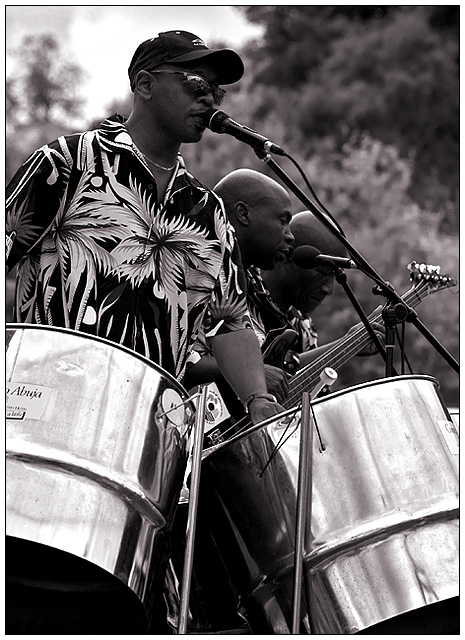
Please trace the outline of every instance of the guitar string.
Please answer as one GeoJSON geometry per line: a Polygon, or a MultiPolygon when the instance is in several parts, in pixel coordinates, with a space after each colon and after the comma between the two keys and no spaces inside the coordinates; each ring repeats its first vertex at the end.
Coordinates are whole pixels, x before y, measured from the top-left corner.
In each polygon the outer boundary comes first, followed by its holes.
{"type": "MultiPolygon", "coordinates": [[[[300,402],[296,407],[292,415],[289,419],[288,425],[273,449],[258,477],[262,477],[268,467],[276,456],[279,450],[296,431],[299,427],[301,422],[301,415],[299,418],[292,432],[284,439],[292,421],[300,407],[300,402]]],[[[409,305],[414,302],[415,293],[419,304],[422,300],[422,296],[423,291],[421,286],[416,286],[403,295],[403,300],[409,305]]],[[[313,424],[320,444],[320,448],[323,452],[325,448],[316,419],[314,408],[311,404],[310,408],[313,418],[313,424]]],[[[382,315],[379,313],[372,312],[369,317],[372,323],[377,317],[382,315]]],[[[356,333],[367,333],[364,337],[371,338],[363,325],[356,333]]],[[[357,349],[354,348],[347,350],[357,352],[362,347],[357,345],[357,349]]],[[[429,286],[422,287],[425,291],[429,289],[429,286]]],[[[449,283],[451,280],[447,275],[446,278],[449,283]]],[[[424,280],[421,284],[428,285],[424,280]]],[[[285,400],[290,401],[290,396],[285,400]]],[[[336,347],[332,350],[337,350],[336,347]]],[[[311,363],[308,368],[313,364],[311,363]]]]}
{"type": "MultiPolygon", "coordinates": [[[[321,371],[323,362],[334,352],[339,352],[340,356],[338,360],[343,363],[347,360],[347,355],[351,353],[351,357],[370,342],[370,336],[363,326],[351,335],[351,344],[346,347],[343,351],[340,351],[341,340],[332,348],[295,374],[293,379],[292,394],[288,395],[288,399],[294,401],[300,396],[301,390],[308,387],[308,380],[299,383],[299,379],[306,375],[311,368],[321,371]],[[358,338],[363,337],[361,343],[357,345],[355,338],[360,339],[358,338]],[[364,334],[362,337],[358,334],[364,334]]],[[[406,303],[410,305],[417,299],[417,304],[422,301],[422,297],[425,292],[431,293],[454,285],[455,279],[449,275],[441,276],[434,274],[424,278],[412,288],[404,294],[403,298],[406,303]]],[[[369,317],[370,323],[382,319],[382,314],[373,312],[369,317]]]]}
{"type": "MultiPolygon", "coordinates": [[[[301,393],[301,389],[305,388],[308,384],[308,380],[301,380],[301,378],[308,378],[308,373],[310,369],[315,369],[315,373],[322,370],[324,362],[328,360],[334,354],[339,354],[338,362],[344,362],[349,353],[354,352],[353,355],[365,346],[363,343],[369,344],[371,338],[363,325],[350,336],[350,342],[345,349],[341,350],[341,340],[323,354],[296,373],[292,381],[292,397],[289,393],[288,400],[294,401],[301,393]],[[361,337],[360,344],[357,343],[361,337]]],[[[415,294],[419,294],[421,287],[418,287],[407,292],[404,296],[405,303],[409,304],[414,301],[415,294]]],[[[370,322],[374,322],[382,318],[382,313],[376,312],[372,312],[369,317],[370,322]]],[[[423,283],[423,288],[428,288],[426,283],[423,283]]],[[[333,368],[337,367],[336,363],[333,368]]]]}
{"type": "MultiPolygon", "coordinates": [[[[315,371],[321,371],[323,363],[329,359],[334,354],[338,353],[344,355],[343,361],[347,353],[354,349],[353,345],[356,337],[358,339],[362,334],[366,334],[367,343],[369,343],[369,335],[363,325],[351,337],[352,348],[349,344],[345,351],[340,351],[340,343],[335,345],[304,368],[296,373],[293,379],[292,391],[289,395],[284,404],[289,404],[289,408],[293,407],[291,403],[298,399],[301,394],[301,390],[308,386],[307,375],[310,369],[315,369],[315,371]]],[[[230,432],[234,435],[239,435],[253,424],[247,416],[245,416],[224,431],[223,436],[228,436],[230,432]]],[[[369,319],[372,321],[382,317],[380,313],[371,312],[369,319]],[[370,318],[373,314],[373,319],[370,318]]],[[[421,288],[421,286],[406,293],[405,298],[414,291],[418,292],[421,288]]],[[[357,345],[355,353],[363,347],[357,345]]],[[[424,288],[425,286],[425,281],[421,281],[424,288]]]]}
{"type": "MultiPolygon", "coordinates": [[[[363,325],[350,336],[351,342],[346,349],[341,351],[340,342],[335,345],[308,365],[296,373],[292,379],[292,389],[284,404],[289,405],[288,409],[292,408],[292,403],[300,397],[303,389],[308,388],[308,373],[310,369],[315,369],[315,371],[321,371],[322,365],[326,361],[334,354],[338,353],[341,357],[337,360],[344,362],[349,354],[354,350],[354,356],[363,346],[363,340],[361,345],[356,344],[358,339],[363,337],[369,343],[371,338],[363,325]]],[[[424,278],[421,282],[404,294],[403,298],[407,304],[411,304],[416,297],[420,303],[423,292],[429,289],[431,279],[424,278]]],[[[241,434],[253,424],[248,416],[244,416],[223,432],[223,436],[227,436],[231,432],[234,436],[241,434]]],[[[454,280],[449,276],[439,276],[440,280],[439,286],[446,286],[454,280]]],[[[372,312],[368,319],[372,322],[382,318],[382,313],[378,313],[372,312]]],[[[438,287],[437,281],[435,286],[438,287]]]]}

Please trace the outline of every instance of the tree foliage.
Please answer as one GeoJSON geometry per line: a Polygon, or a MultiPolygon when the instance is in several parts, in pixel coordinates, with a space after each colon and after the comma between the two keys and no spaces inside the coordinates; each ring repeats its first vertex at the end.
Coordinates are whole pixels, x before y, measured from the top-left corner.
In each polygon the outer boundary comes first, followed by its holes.
{"type": "Polygon", "coordinates": [[[59,45],[53,35],[46,35],[26,36],[13,55],[16,61],[14,71],[7,84],[7,117],[9,125],[20,124],[24,125],[57,122],[61,124],[67,120],[79,116],[82,100],[78,94],[84,71],[78,65],[68,61],[63,56],[59,45]]]}
{"type": "Polygon", "coordinates": [[[10,52],[13,64],[6,81],[6,143],[7,147],[6,162],[6,179],[9,181],[18,167],[33,150],[56,137],[73,132],[75,119],[80,116],[83,102],[80,91],[85,72],[80,66],[68,60],[54,36],[47,34],[35,36],[25,36],[16,49],[10,52]]]}
{"type": "MultiPolygon", "coordinates": [[[[241,8],[249,19],[265,26],[264,39],[247,49],[258,83],[270,89],[291,107],[293,125],[301,134],[300,146],[304,154],[312,155],[319,140],[332,136],[339,150],[349,138],[367,133],[387,144],[394,144],[403,158],[410,159],[413,167],[410,193],[419,203],[438,209],[445,199],[454,203],[453,213],[450,207],[440,214],[444,229],[458,229],[459,147],[459,126],[458,7],[401,6],[371,7],[314,6],[254,6],[241,8]]],[[[268,93],[257,111],[259,116],[276,108],[268,93]]]]}
{"type": "MultiPolygon", "coordinates": [[[[423,209],[409,197],[408,192],[411,175],[409,164],[400,158],[396,148],[366,137],[360,147],[347,144],[342,162],[339,167],[314,159],[308,167],[308,175],[319,175],[322,186],[322,199],[342,225],[349,240],[378,273],[393,285],[397,292],[402,294],[410,288],[410,273],[406,266],[414,261],[440,267],[440,274],[456,278],[460,270],[457,238],[439,231],[436,212],[423,209]]],[[[459,297],[457,285],[443,290],[431,292],[416,309],[419,318],[454,358],[458,360],[459,297]]],[[[411,323],[406,323],[405,350],[413,373],[432,375],[439,380],[445,400],[452,405],[458,402],[459,378],[419,331],[411,323]]],[[[312,314],[318,328],[320,343],[325,343],[337,338],[360,319],[349,304],[342,287],[336,284],[335,294],[312,314]]],[[[338,372],[340,388],[385,376],[385,364],[379,355],[374,357],[353,359],[338,372]]],[[[385,298],[373,295],[371,281],[361,273],[352,271],[347,273],[349,282],[357,298],[367,313],[386,302],[385,298]]],[[[397,341],[395,353],[399,355],[401,343],[397,341]]]]}

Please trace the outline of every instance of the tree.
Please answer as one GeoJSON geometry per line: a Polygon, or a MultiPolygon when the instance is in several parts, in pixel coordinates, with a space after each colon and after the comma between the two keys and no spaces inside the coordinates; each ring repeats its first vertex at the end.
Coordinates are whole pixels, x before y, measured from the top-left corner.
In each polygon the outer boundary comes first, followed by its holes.
{"type": "Polygon", "coordinates": [[[69,61],[52,35],[25,36],[20,45],[10,53],[12,60],[12,68],[6,81],[6,180],[9,181],[19,166],[32,151],[60,135],[71,133],[74,129],[74,119],[81,115],[82,99],[79,94],[84,74],[83,70],[75,63],[69,61]]]}
{"type": "MultiPolygon", "coordinates": [[[[346,144],[341,164],[335,167],[330,160],[315,157],[305,168],[312,181],[317,175],[321,186],[321,198],[342,225],[350,242],[358,249],[378,273],[392,284],[398,293],[403,294],[410,286],[407,265],[413,261],[441,267],[439,275],[457,277],[459,272],[458,245],[454,237],[441,233],[438,229],[436,212],[420,208],[408,195],[411,173],[409,163],[401,159],[395,147],[385,145],[366,136],[360,145],[346,144]]],[[[432,285],[431,294],[416,308],[419,318],[457,361],[459,353],[459,299],[456,285],[439,292],[432,285]]],[[[432,375],[440,382],[442,394],[449,406],[457,406],[459,394],[459,377],[412,324],[406,323],[406,353],[414,373],[432,375]]],[[[312,314],[322,344],[337,338],[359,319],[340,286],[336,285],[335,294],[312,314]]],[[[385,365],[380,355],[370,358],[355,358],[339,370],[338,384],[341,388],[384,377],[385,365]]],[[[386,302],[386,298],[372,295],[372,281],[358,271],[350,271],[348,278],[355,295],[367,313],[386,302]]],[[[395,354],[401,353],[397,342],[395,354]]]]}
{"type": "Polygon", "coordinates": [[[387,144],[394,144],[403,158],[412,163],[413,168],[410,194],[422,205],[441,211],[441,223],[446,231],[455,232],[458,226],[459,148],[459,126],[458,7],[397,6],[393,7],[327,6],[255,6],[241,8],[249,19],[265,26],[264,38],[247,49],[257,82],[265,87],[265,99],[255,113],[260,118],[279,107],[287,125],[301,131],[300,148],[310,156],[320,140],[331,138],[339,151],[350,138],[367,133],[387,144]],[[278,103],[269,99],[271,87],[277,96],[278,103]]]}
{"type": "Polygon", "coordinates": [[[7,120],[10,126],[15,123],[25,125],[55,122],[61,124],[79,116],[83,101],[78,94],[84,71],[76,64],[66,61],[55,38],[51,35],[40,35],[38,36],[26,36],[20,46],[12,54],[14,61],[14,70],[7,83],[7,120]]]}

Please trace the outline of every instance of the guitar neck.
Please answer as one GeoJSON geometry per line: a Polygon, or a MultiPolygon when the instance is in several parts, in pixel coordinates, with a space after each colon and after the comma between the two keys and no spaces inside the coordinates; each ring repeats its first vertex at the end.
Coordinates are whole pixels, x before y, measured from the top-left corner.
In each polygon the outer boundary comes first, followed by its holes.
{"type": "MultiPolygon", "coordinates": [[[[289,394],[285,401],[280,402],[285,409],[291,409],[299,405],[303,393],[311,391],[319,382],[321,372],[327,367],[337,369],[347,362],[360,351],[370,344],[371,337],[362,323],[357,329],[335,343],[322,354],[297,372],[289,381],[289,394]]],[[[405,303],[411,307],[417,306],[427,295],[448,287],[455,286],[458,282],[451,276],[439,276],[439,267],[433,267],[412,262],[408,267],[412,270],[419,268],[422,279],[413,286],[402,298],[405,303]]],[[[283,357],[291,347],[296,335],[295,331],[287,330],[276,337],[272,335],[267,349],[264,354],[267,364],[282,365],[283,357]]],[[[232,416],[220,424],[219,430],[222,435],[220,442],[252,426],[249,414],[233,417],[235,412],[231,410],[232,416]]],[[[376,309],[367,317],[370,323],[382,322],[382,310],[376,309]]],[[[228,407],[228,400],[223,395],[225,390],[221,391],[222,400],[228,407]]],[[[242,407],[240,413],[243,413],[242,407]]]]}
{"type": "MultiPolygon", "coordinates": [[[[362,324],[356,331],[336,342],[330,349],[297,372],[291,379],[289,383],[289,394],[283,405],[286,409],[291,408],[299,401],[303,392],[312,390],[319,381],[322,370],[327,367],[337,369],[347,362],[359,352],[370,344],[372,338],[362,324]]],[[[428,292],[428,288],[426,284],[410,290],[402,297],[408,306],[416,306],[428,292]]],[[[382,321],[382,311],[375,310],[368,317],[370,323],[382,321]]]]}

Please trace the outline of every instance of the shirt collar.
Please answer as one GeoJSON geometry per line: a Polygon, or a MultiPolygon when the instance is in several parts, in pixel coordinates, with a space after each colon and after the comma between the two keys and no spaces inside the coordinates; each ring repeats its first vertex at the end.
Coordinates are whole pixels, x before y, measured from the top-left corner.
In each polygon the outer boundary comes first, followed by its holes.
{"type": "Polygon", "coordinates": [[[132,139],[124,125],[127,119],[117,113],[115,113],[101,123],[99,130],[99,136],[100,142],[103,148],[108,151],[117,151],[122,149],[131,150],[132,148],[132,139]]]}
{"type": "Polygon", "coordinates": [[[296,318],[300,320],[306,319],[305,318],[305,316],[298,309],[293,306],[290,306],[286,314],[289,320],[296,318]]]}
{"type": "MultiPolygon", "coordinates": [[[[133,152],[133,141],[125,125],[127,118],[117,113],[115,113],[102,122],[99,129],[99,138],[101,146],[105,151],[118,152],[122,150],[133,152]]],[[[179,164],[177,175],[181,172],[185,172],[185,165],[184,160],[179,153],[177,157],[179,164]]]]}

